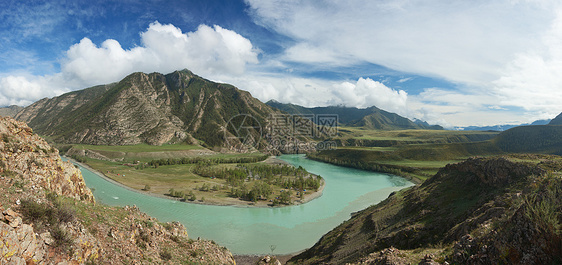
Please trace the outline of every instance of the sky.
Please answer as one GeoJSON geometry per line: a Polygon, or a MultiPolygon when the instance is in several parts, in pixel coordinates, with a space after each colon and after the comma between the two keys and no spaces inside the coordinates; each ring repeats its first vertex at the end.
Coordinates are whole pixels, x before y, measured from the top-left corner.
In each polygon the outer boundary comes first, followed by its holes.
{"type": "Polygon", "coordinates": [[[450,128],[469,126],[529,123],[535,120],[552,118],[562,112],[562,1],[552,0],[322,0],[261,0],[105,1],[34,1],[4,0],[0,3],[0,106],[17,105],[26,106],[40,99],[97,85],[116,82],[134,72],[159,72],[164,74],[185,68],[206,79],[232,84],[265,102],[272,99],[309,107],[335,105],[363,108],[373,106],[413,119],[419,119],[450,128]]]}

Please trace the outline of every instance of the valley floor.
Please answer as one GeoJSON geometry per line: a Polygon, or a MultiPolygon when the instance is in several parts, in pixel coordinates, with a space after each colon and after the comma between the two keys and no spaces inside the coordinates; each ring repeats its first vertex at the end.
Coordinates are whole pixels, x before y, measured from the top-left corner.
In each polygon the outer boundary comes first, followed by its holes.
{"type": "MultiPolygon", "coordinates": [[[[122,174],[108,173],[114,170],[105,170],[106,174],[102,173],[101,167],[109,165],[104,161],[95,161],[90,159],[86,164],[69,157],[65,157],[74,163],[79,165],[91,171],[100,177],[114,184],[132,191],[146,195],[161,198],[186,202],[191,203],[207,205],[229,206],[250,207],[272,207],[272,200],[259,200],[254,202],[243,200],[225,195],[225,192],[205,192],[203,201],[202,199],[191,201],[167,195],[168,188],[175,186],[168,185],[164,188],[152,187],[151,191],[146,191],[142,189],[143,185],[124,177],[137,169],[127,168],[128,173],[124,174],[123,170],[119,171],[122,174]]],[[[325,185],[323,180],[317,191],[308,190],[302,199],[295,197],[291,204],[287,205],[276,205],[279,206],[286,206],[302,204],[318,198],[322,195],[325,185]]],[[[272,156],[261,162],[268,165],[289,165],[288,163],[273,156],[272,156]]],[[[204,180],[198,180],[192,182],[194,183],[201,183],[206,180],[202,177],[197,177],[204,180]]],[[[199,198],[202,197],[198,191],[197,196],[199,198]]],[[[137,179],[134,175],[132,179],[137,179]]]]}

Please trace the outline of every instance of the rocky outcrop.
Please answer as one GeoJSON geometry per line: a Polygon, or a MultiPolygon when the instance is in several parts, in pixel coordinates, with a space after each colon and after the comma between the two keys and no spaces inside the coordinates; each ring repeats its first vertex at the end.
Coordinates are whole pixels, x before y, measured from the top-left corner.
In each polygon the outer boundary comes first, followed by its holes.
{"type": "Polygon", "coordinates": [[[380,251],[370,254],[366,257],[361,259],[356,265],[362,264],[379,265],[405,265],[409,264],[401,251],[393,247],[391,247],[380,251]]]}
{"type": "Polygon", "coordinates": [[[11,177],[11,181],[17,184],[22,189],[28,189],[40,193],[51,192],[73,198],[90,202],[94,202],[94,197],[90,190],[87,188],[80,171],[69,162],[63,162],[60,157],[57,149],[53,148],[44,140],[35,134],[25,123],[17,121],[11,118],[4,117],[0,119],[0,174],[11,177]]]}
{"type": "Polygon", "coordinates": [[[11,209],[7,209],[0,213],[0,237],[2,240],[0,246],[0,264],[44,264],[47,257],[46,256],[47,248],[45,243],[42,238],[37,236],[32,226],[28,224],[23,224],[21,217],[11,209]]]}
{"type": "Polygon", "coordinates": [[[63,162],[58,155],[58,151],[32,132],[27,125],[9,118],[0,118],[0,264],[82,264],[86,263],[101,264],[178,264],[182,262],[202,264],[235,264],[232,254],[227,249],[207,240],[190,240],[185,227],[179,223],[162,223],[140,211],[137,207],[112,207],[96,204],[92,192],[86,186],[80,171],[69,162],[63,162]]]}
{"type": "Polygon", "coordinates": [[[79,264],[85,261],[93,261],[98,257],[102,248],[97,238],[86,232],[81,224],[77,222],[64,223],[56,231],[64,231],[64,235],[69,239],[74,238],[71,244],[72,250],[72,256],[65,251],[61,253],[60,234],[53,235],[48,231],[39,234],[37,228],[32,224],[25,224],[19,214],[10,208],[3,211],[3,219],[0,215],[0,235],[2,238],[2,244],[0,247],[0,264],[58,264],[61,262],[70,262],[70,264],[79,264]]]}

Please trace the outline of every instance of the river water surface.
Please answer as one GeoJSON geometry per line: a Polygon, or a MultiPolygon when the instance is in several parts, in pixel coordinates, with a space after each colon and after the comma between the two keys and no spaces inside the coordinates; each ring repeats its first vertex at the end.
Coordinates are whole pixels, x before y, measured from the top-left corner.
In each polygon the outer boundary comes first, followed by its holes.
{"type": "Polygon", "coordinates": [[[302,205],[277,208],[260,208],[225,206],[217,206],[193,204],[153,197],[125,189],[107,181],[85,168],[80,167],[88,187],[94,188],[94,195],[97,201],[109,205],[120,206],[135,205],[148,214],[162,221],[178,221],[185,225],[191,239],[200,237],[214,241],[230,249],[233,254],[269,254],[274,247],[273,254],[287,254],[297,252],[310,247],[319,240],[321,236],[349,218],[351,213],[361,210],[386,198],[390,193],[413,185],[414,184],[400,177],[337,166],[307,159],[302,155],[283,155],[279,158],[293,165],[304,167],[307,171],[322,176],[327,182],[322,196],[302,205]]]}

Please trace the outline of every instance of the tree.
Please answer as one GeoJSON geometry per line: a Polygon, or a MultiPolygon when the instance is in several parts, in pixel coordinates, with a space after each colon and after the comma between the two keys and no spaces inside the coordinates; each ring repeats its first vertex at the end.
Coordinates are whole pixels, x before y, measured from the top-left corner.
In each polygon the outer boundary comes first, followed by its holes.
{"type": "Polygon", "coordinates": [[[278,200],[279,200],[280,203],[287,204],[291,204],[291,192],[290,190],[286,190],[282,192],[281,193],[278,200]]]}
{"type": "Polygon", "coordinates": [[[141,190],[148,191],[151,189],[150,185],[146,184],[144,188],[141,190]]]}

